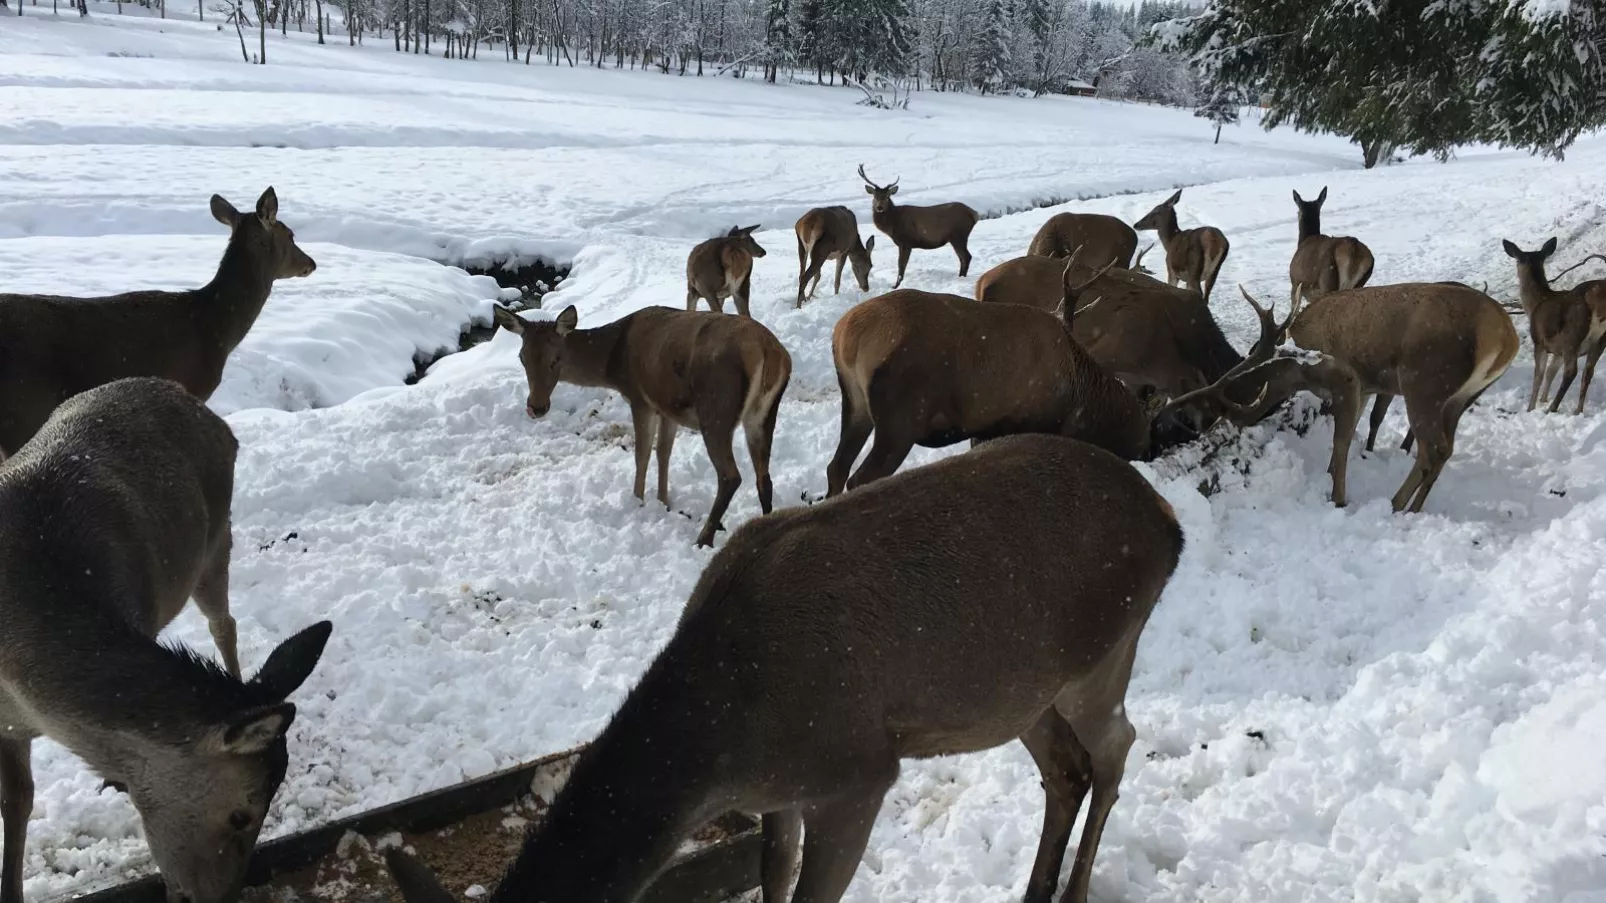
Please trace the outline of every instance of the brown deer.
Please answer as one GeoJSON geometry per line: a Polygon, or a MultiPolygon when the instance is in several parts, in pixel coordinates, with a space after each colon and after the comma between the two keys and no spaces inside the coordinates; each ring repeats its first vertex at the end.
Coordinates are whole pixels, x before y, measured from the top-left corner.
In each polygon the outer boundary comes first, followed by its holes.
{"type": "Polygon", "coordinates": [[[1063,212],[1052,216],[1035,234],[1027,252],[1029,256],[1065,258],[1080,249],[1079,259],[1088,267],[1097,268],[1109,264],[1122,269],[1133,269],[1133,255],[1137,252],[1138,238],[1134,228],[1117,217],[1100,214],[1063,212]]]}
{"type": "Polygon", "coordinates": [[[161,378],[122,378],[62,401],[40,429],[0,469],[0,569],[7,586],[0,597],[0,814],[4,823],[0,903],[23,903],[23,869],[27,827],[34,799],[30,744],[43,735],[63,745],[113,786],[127,791],[142,820],[151,853],[175,902],[228,903],[237,897],[264,816],[287,770],[286,733],[297,711],[287,699],[311,673],[331,632],[327,620],[308,628],[276,647],[251,681],[241,681],[228,602],[229,517],[237,443],[227,424],[179,384],[161,378]],[[228,668],[154,639],[192,597],[207,619],[228,668]]]}
{"type": "Polygon", "coordinates": [[[550,410],[552,391],[559,382],[612,389],[624,397],[631,409],[635,440],[635,497],[644,500],[648,462],[656,432],[658,471],[657,499],[668,506],[668,471],[677,429],[682,426],[699,431],[718,478],[716,499],[697,540],[697,546],[711,546],[729,504],[742,480],[731,445],[735,428],[742,426],[755,472],[756,488],[763,513],[771,510],[773,489],[768,466],[780,403],[791,374],[791,355],[769,330],[753,319],[702,312],[683,312],[664,307],[648,307],[596,328],[576,329],[578,311],[571,304],[552,321],[528,321],[501,307],[495,308],[496,323],[522,338],[520,357],[528,382],[527,415],[538,419],[550,410]]]}
{"type": "Polygon", "coordinates": [[[747,227],[734,227],[725,235],[707,240],[695,246],[688,256],[686,311],[696,311],[698,298],[706,300],[711,310],[723,313],[723,299],[732,298],[739,316],[750,317],[750,294],[753,259],[766,257],[767,251],[752,238],[752,233],[760,228],[760,223],[747,227]]]}
{"type": "Polygon", "coordinates": [[[1298,244],[1290,263],[1291,301],[1297,304],[1300,299],[1311,300],[1332,291],[1364,287],[1373,273],[1374,258],[1367,246],[1354,237],[1332,237],[1322,234],[1320,219],[1321,209],[1328,195],[1325,185],[1315,200],[1306,201],[1295,190],[1292,194],[1298,210],[1298,244]]]}
{"type": "Polygon", "coordinates": [[[1175,193],[1134,224],[1134,229],[1140,231],[1156,231],[1166,255],[1167,282],[1173,286],[1179,282],[1200,294],[1208,302],[1221,267],[1230,250],[1230,244],[1222,231],[1214,227],[1204,226],[1186,230],[1180,230],[1175,207],[1183,193],[1179,188],[1175,193]]]}
{"type": "Polygon", "coordinates": [[[1152,413],[1138,397],[1078,345],[1068,322],[1086,285],[1072,285],[1074,259],[1065,265],[1064,302],[1057,315],[1017,304],[980,304],[959,296],[904,290],[890,292],[856,306],[839,320],[833,335],[833,355],[843,402],[839,444],[827,470],[828,497],[894,473],[914,446],[937,447],[1019,433],[1052,433],[1091,442],[1129,460],[1149,459],[1160,451],[1197,437],[1197,431],[1181,424],[1175,412],[1191,406],[1205,408],[1204,427],[1241,406],[1219,394],[1219,388],[1271,356],[1283,328],[1273,322],[1270,312],[1255,305],[1264,333],[1254,352],[1214,384],[1174,398],[1152,413]],[[848,473],[872,432],[875,438],[869,454],[850,479],[848,473]]]}
{"type": "Polygon", "coordinates": [[[1582,414],[1598,361],[1606,343],[1606,280],[1592,280],[1565,291],[1553,290],[1546,275],[1545,263],[1557,248],[1557,240],[1553,236],[1538,251],[1524,251],[1508,239],[1502,242],[1505,253],[1516,261],[1520,299],[1523,311],[1527,314],[1535,355],[1533,382],[1527,410],[1532,411],[1540,401],[1550,399],[1550,390],[1558,368],[1564,368],[1561,385],[1550,404],[1549,412],[1556,412],[1576,376],[1578,356],[1588,354],[1575,413],[1582,414]]]}
{"type": "MultiPolygon", "coordinates": [[[[878,812],[905,759],[969,753],[1021,739],[1041,771],[1046,816],[1025,898],[1030,903],[1051,901],[1083,799],[1092,800],[1062,901],[1085,903],[1095,857],[1135,736],[1124,703],[1138,640],[1177,563],[1185,540],[1173,510],[1131,466],[1093,446],[1055,436],[1016,436],[910,471],[822,505],[786,509],[743,525],[704,570],[673,635],[597,739],[587,749],[491,897],[489,903],[620,903],[637,899],[688,836],[729,807],[765,815],[761,869],[766,903],[782,903],[794,864],[799,863],[793,903],[837,903],[857,870],[878,812]]],[[[428,868],[397,849],[386,858],[407,903],[454,903],[428,868]]]]}
{"type": "Polygon", "coordinates": [[[214,279],[202,288],[186,291],[141,291],[96,298],[0,293],[0,456],[15,453],[67,397],[125,376],[154,376],[175,380],[203,401],[218,387],[227,358],[252,327],[277,279],[303,277],[313,273],[316,263],[296,245],[293,232],[277,218],[278,202],[271,186],[259,199],[254,213],[242,214],[220,195],[211,197],[211,214],[232,232],[214,279]]]}
{"type": "Polygon", "coordinates": [[[900,286],[913,249],[931,250],[950,245],[959,259],[959,277],[966,277],[972,257],[968,249],[968,239],[979,219],[975,210],[963,203],[953,202],[926,206],[896,205],[892,199],[899,189],[898,179],[886,186],[877,185],[868,178],[862,163],[857,172],[866,184],[865,191],[872,196],[872,219],[874,226],[890,239],[899,250],[898,273],[893,288],[900,286]]]}
{"type": "Polygon", "coordinates": [[[867,241],[861,240],[856,218],[850,208],[838,205],[811,209],[802,216],[795,225],[800,271],[797,305],[800,309],[806,299],[812,299],[826,261],[835,259],[836,266],[833,292],[839,294],[844,263],[850,261],[861,292],[869,292],[869,277],[875,240],[874,235],[867,241]]]}
{"type": "Polygon", "coordinates": [[[1350,387],[1331,397],[1335,440],[1329,468],[1334,505],[1346,505],[1345,475],[1348,452],[1367,395],[1404,396],[1410,427],[1407,442],[1416,441],[1416,464],[1392,500],[1393,510],[1419,512],[1453,450],[1456,426],[1467,407],[1506,372],[1520,345],[1516,329],[1500,304],[1482,292],[1458,283],[1408,283],[1338,291],[1322,296],[1299,313],[1287,331],[1297,346],[1326,355],[1329,387],[1346,381],[1350,387]],[[1337,369],[1343,379],[1330,376],[1337,369]]]}

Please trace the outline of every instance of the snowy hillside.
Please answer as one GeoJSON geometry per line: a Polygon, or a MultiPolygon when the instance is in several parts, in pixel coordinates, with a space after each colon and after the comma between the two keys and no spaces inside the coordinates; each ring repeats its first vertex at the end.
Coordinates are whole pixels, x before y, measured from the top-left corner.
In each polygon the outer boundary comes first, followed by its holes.
{"type": "MultiPolygon", "coordinates": [[[[1214,308],[1241,347],[1253,322],[1233,283],[1286,307],[1296,191],[1330,190],[1326,230],[1363,237],[1377,255],[1377,282],[1459,279],[1512,299],[1516,277],[1498,239],[1530,247],[1558,234],[1564,263],[1605,248],[1606,140],[1581,141],[1561,165],[1510,153],[1360,171],[1354,147],[1336,139],[1229,126],[1216,146],[1208,124],[1179,111],[1070,98],[1031,100],[920,93],[907,113],[855,107],[857,92],[723,79],[452,61],[270,35],[271,66],[244,66],[233,34],[202,23],[114,15],[53,18],[32,8],[0,28],[0,290],[90,294],[206,281],[227,237],[206,211],[213,191],[245,207],[270,183],[317,273],[279,284],[213,398],[240,438],[232,593],[247,670],[288,633],[326,616],[336,628],[323,662],[298,695],[291,770],[263,837],[285,834],[590,739],[663,643],[710,552],[691,547],[715,485],[701,442],[683,436],[673,457],[673,511],[634,502],[628,411],[608,393],[562,386],[544,420],[526,419],[515,341],[508,334],[439,362],[417,386],[402,386],[416,354],[454,345],[461,327],[487,318],[495,284],[444,264],[537,256],[574,266],[546,310],[574,304],[590,326],[650,304],[683,304],[685,254],[696,241],[738,224],[762,223],[752,312],[785,343],[795,361],[772,464],[779,505],[822,490],[839,420],[829,330],[860,297],[855,288],[795,310],[794,219],[812,205],[850,203],[871,235],[858,163],[879,181],[902,177],[901,203],[961,200],[995,215],[975,230],[971,278],[960,280],[950,251],[916,252],[906,285],[969,294],[976,274],[1024,250],[1037,226],[1059,209],[1099,211],[1134,220],[1180,185],[1182,225],[1219,225],[1233,241],[1214,308]]],[[[1143,468],[1183,517],[1188,550],[1143,639],[1128,708],[1139,733],[1093,879],[1095,901],[1604,901],[1606,862],[1606,385],[1581,418],[1522,413],[1532,354],[1528,353],[1463,421],[1455,453],[1422,516],[1393,516],[1387,502],[1409,468],[1399,404],[1374,455],[1350,463],[1350,509],[1325,502],[1330,426],[1251,429],[1202,462],[1197,449],[1143,468]]],[[[1022,894],[1040,826],[1042,796],[1029,755],[1018,744],[980,755],[906,765],[847,898],[858,903],[1012,902],[1022,894]]],[[[27,867],[30,900],[82,890],[151,869],[132,808],[56,745],[38,742],[27,867]]],[[[191,609],[168,633],[211,653],[205,622],[191,609]]],[[[745,480],[726,523],[758,515],[749,469],[745,480]]],[[[878,248],[870,293],[889,288],[897,256],[878,248]]]]}

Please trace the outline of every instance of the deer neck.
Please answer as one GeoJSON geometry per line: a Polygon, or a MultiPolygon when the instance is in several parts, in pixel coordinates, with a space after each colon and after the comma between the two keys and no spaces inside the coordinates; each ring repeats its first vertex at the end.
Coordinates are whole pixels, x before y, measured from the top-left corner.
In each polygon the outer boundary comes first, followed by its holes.
{"type": "Polygon", "coordinates": [[[1298,221],[1298,238],[1300,242],[1321,235],[1320,213],[1300,210],[1298,221]]]}
{"type": "Polygon", "coordinates": [[[201,321],[211,328],[212,337],[225,353],[232,352],[248,333],[267,301],[277,274],[278,262],[267,259],[267,255],[248,236],[246,227],[242,225],[231,239],[213,279],[198,291],[200,306],[201,321]]]}
{"type": "Polygon", "coordinates": [[[1081,392],[1077,401],[1072,429],[1067,435],[1098,445],[1127,460],[1142,460],[1148,458],[1150,450],[1148,413],[1143,404],[1120,380],[1110,374],[1083,352],[1077,356],[1071,379],[1081,392]]]}
{"type": "Polygon", "coordinates": [[[1542,301],[1555,294],[1545,274],[1543,264],[1524,262],[1517,265],[1519,296],[1523,308],[1530,312],[1542,301]]]}
{"type": "Polygon", "coordinates": [[[565,339],[563,354],[558,377],[564,382],[581,386],[619,389],[615,374],[614,360],[624,331],[622,323],[616,322],[593,328],[573,330],[565,339]]]}
{"type": "Polygon", "coordinates": [[[1174,208],[1168,208],[1159,219],[1156,226],[1156,232],[1162,246],[1168,248],[1172,242],[1180,233],[1178,218],[1174,208]]]}

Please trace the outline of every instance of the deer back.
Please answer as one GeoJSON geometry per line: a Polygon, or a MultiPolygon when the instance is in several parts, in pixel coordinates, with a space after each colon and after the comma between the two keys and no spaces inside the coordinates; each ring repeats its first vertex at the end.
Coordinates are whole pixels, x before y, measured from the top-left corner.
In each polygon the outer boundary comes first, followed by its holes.
{"type": "Polygon", "coordinates": [[[687,287],[699,289],[707,297],[712,297],[712,291],[741,283],[751,272],[753,265],[753,254],[748,250],[742,237],[720,236],[698,243],[689,254],[687,262],[687,287]]]}
{"type": "Polygon", "coordinates": [[[930,249],[941,247],[957,239],[967,238],[979,219],[977,212],[964,203],[951,202],[935,205],[893,205],[882,211],[872,212],[873,224],[899,247],[930,249]]]}
{"type": "Polygon", "coordinates": [[[812,209],[804,214],[798,221],[795,228],[799,242],[804,248],[814,250],[817,256],[833,255],[850,251],[862,244],[859,234],[856,216],[851,209],[845,206],[838,205],[812,209]]]}
{"type": "Polygon", "coordinates": [[[692,312],[657,306],[636,311],[616,321],[621,331],[609,365],[611,380],[626,397],[644,399],[662,411],[693,412],[699,399],[711,400],[726,396],[738,404],[764,390],[786,382],[791,374],[790,354],[770,330],[756,320],[707,312],[692,312]]]}
{"type": "Polygon", "coordinates": [[[1116,217],[1101,214],[1067,213],[1054,214],[1036,233],[1029,247],[1028,256],[1067,257],[1080,246],[1079,262],[1096,268],[1112,262],[1117,267],[1130,269],[1138,242],[1136,231],[1128,224],[1116,217]]]}

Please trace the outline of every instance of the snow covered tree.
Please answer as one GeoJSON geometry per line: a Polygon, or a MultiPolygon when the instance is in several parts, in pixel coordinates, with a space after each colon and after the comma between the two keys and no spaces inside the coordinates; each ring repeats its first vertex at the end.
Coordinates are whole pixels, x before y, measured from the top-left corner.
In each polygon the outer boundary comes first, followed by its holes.
{"type": "Polygon", "coordinates": [[[765,50],[765,80],[771,83],[776,81],[779,69],[784,64],[790,62],[792,55],[790,23],[790,0],[770,0],[766,13],[765,50]]]}
{"type": "Polygon", "coordinates": [[[1202,14],[1157,24],[1152,34],[1160,46],[1189,53],[1214,82],[1257,91],[1267,103],[1266,128],[1285,122],[1307,131],[1343,133],[1359,142],[1368,168],[1388,159],[1395,147],[1446,157],[1459,145],[1481,141],[1559,156],[1582,131],[1606,123],[1606,22],[1591,3],[1543,3],[1532,0],[1393,0],[1387,3],[1291,3],[1284,0],[1213,0],[1202,14]]]}
{"type": "Polygon", "coordinates": [[[1007,86],[1007,76],[1009,65],[1009,34],[1003,0],[986,0],[980,27],[973,34],[970,51],[970,73],[973,84],[984,93],[990,90],[1001,90],[1007,86]]]}
{"type": "Polygon", "coordinates": [[[1216,126],[1214,143],[1218,145],[1223,125],[1238,123],[1240,114],[1240,96],[1237,90],[1229,86],[1217,86],[1212,92],[1209,99],[1195,110],[1194,116],[1207,119],[1216,126]]]}

